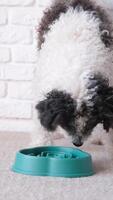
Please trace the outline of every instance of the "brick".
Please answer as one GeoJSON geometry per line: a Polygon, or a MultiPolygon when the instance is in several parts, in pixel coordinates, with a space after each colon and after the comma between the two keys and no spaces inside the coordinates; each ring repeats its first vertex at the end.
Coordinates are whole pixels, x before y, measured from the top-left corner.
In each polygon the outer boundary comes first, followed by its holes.
{"type": "Polygon", "coordinates": [[[19,80],[23,81],[22,80],[26,81],[33,80],[34,74],[35,65],[26,64],[22,65],[24,64],[16,64],[12,65],[7,65],[3,67],[5,68],[1,69],[1,77],[3,77],[5,81],[6,80],[12,80],[16,81],[14,80],[19,81],[17,80],[21,81],[19,80]],[[3,76],[4,73],[4,78],[3,76]]]}
{"type": "Polygon", "coordinates": [[[30,100],[33,99],[33,92],[32,83],[30,82],[9,82],[8,85],[8,97],[11,98],[20,99],[24,99],[28,100],[26,99],[30,100]]]}
{"type": "Polygon", "coordinates": [[[0,43],[3,44],[10,44],[14,43],[25,44],[31,44],[33,40],[32,32],[31,32],[30,28],[17,26],[8,26],[6,27],[0,27],[0,43]]]}
{"type": "Polygon", "coordinates": [[[0,0],[0,6],[29,6],[34,4],[35,0],[0,0]]]}
{"type": "Polygon", "coordinates": [[[10,50],[11,49],[7,48],[2,47],[4,48],[0,47],[0,62],[2,63],[10,61],[11,57],[10,50]]]}
{"type": "Polygon", "coordinates": [[[41,16],[42,18],[43,13],[43,9],[42,9],[38,7],[34,8],[19,8],[11,9],[9,12],[9,19],[12,24],[29,26],[30,25],[37,25],[40,20],[41,16]]]}
{"type": "Polygon", "coordinates": [[[4,78],[4,68],[2,63],[2,67],[0,63],[0,65],[0,79],[3,80],[4,78]]]}
{"type": "Polygon", "coordinates": [[[23,46],[20,46],[12,48],[12,57],[13,61],[20,63],[36,63],[37,61],[37,52],[35,48],[36,47],[29,47],[29,48],[26,46],[27,47],[23,46]]]}
{"type": "Polygon", "coordinates": [[[7,13],[6,9],[2,8],[0,8],[0,25],[2,25],[6,24],[8,19],[7,14],[7,13]]]}
{"type": "Polygon", "coordinates": [[[11,132],[22,133],[20,132],[25,133],[31,133],[33,130],[33,121],[31,120],[25,120],[17,119],[19,120],[15,119],[11,120],[13,119],[0,119],[0,131],[9,132],[11,132]]]}
{"type": "Polygon", "coordinates": [[[4,100],[0,99],[0,117],[5,118],[13,118],[22,119],[20,118],[26,119],[30,119],[32,116],[32,110],[31,103],[18,101],[16,100],[17,101],[10,99],[12,100],[6,99],[4,100]]]}
{"type": "Polygon", "coordinates": [[[3,97],[7,96],[6,95],[6,84],[4,82],[0,82],[0,98],[3,97]]]}
{"type": "Polygon", "coordinates": [[[39,6],[47,7],[52,4],[53,0],[38,0],[37,2],[36,0],[36,5],[39,6]]]}

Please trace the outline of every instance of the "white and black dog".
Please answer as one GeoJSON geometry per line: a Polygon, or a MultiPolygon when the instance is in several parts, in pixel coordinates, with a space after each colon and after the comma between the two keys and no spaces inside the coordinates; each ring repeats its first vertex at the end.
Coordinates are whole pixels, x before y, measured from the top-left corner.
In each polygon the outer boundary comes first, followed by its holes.
{"type": "Polygon", "coordinates": [[[52,135],[57,134],[66,134],[71,137],[73,145],[81,146],[86,138],[91,135],[92,131],[98,124],[102,124],[104,131],[109,132],[113,127],[113,52],[113,43],[111,23],[109,18],[103,9],[92,2],[88,0],[57,0],[45,11],[40,23],[38,30],[38,39],[39,57],[34,83],[35,96],[34,111],[34,132],[32,138],[36,144],[42,145],[50,143],[52,135]]]}

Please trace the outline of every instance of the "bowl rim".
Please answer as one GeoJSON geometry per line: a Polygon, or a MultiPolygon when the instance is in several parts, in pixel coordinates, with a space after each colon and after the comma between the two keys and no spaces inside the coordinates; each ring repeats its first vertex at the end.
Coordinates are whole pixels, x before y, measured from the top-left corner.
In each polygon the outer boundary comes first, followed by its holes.
{"type": "Polygon", "coordinates": [[[27,158],[25,157],[32,159],[37,159],[35,160],[40,159],[40,160],[43,159],[47,159],[62,160],[83,160],[87,158],[91,158],[91,155],[88,153],[84,151],[73,147],[59,146],[40,146],[38,147],[28,148],[22,149],[17,152],[17,155],[20,155],[22,157],[27,158]],[[69,150],[68,149],[72,151],[68,153],[72,153],[74,152],[75,154],[75,151],[82,154],[83,155],[84,155],[83,157],[79,157],[79,155],[77,158],[73,157],[69,158],[57,157],[58,158],[54,157],[44,157],[32,156],[28,154],[26,154],[22,151],[27,151],[36,149],[40,149],[42,148],[47,149],[51,148],[56,149],[54,148],[61,149],[65,149],[69,150]]]}

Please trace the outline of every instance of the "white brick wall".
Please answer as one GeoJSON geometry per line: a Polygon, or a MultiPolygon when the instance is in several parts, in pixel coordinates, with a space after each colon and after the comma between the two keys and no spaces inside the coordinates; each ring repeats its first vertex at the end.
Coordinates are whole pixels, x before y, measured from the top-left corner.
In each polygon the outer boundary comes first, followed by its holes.
{"type": "MultiPolygon", "coordinates": [[[[32,81],[33,79],[35,66],[37,65],[36,38],[34,33],[35,27],[38,23],[46,6],[50,4],[54,0],[0,0],[0,131],[28,132],[32,131],[32,101],[33,97],[32,90],[32,81]]],[[[113,7],[113,0],[96,0],[99,2],[103,2],[103,4],[107,3],[107,5],[111,10],[111,3],[113,7]]]]}
{"type": "Polygon", "coordinates": [[[37,64],[37,52],[36,45],[35,28],[40,20],[44,9],[52,0],[0,0],[0,132],[3,131],[28,132],[32,131],[32,103],[33,97],[32,86],[32,82],[34,75],[34,70],[37,64]]]}

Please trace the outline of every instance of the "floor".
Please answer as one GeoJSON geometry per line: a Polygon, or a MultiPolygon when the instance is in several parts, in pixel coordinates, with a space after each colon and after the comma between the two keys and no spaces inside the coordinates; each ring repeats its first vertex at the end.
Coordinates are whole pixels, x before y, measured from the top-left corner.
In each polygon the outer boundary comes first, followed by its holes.
{"type": "MultiPolygon", "coordinates": [[[[104,145],[96,145],[92,144],[82,147],[82,149],[90,153],[91,153],[93,159],[93,163],[95,171],[95,175],[90,177],[80,178],[65,178],[43,177],[39,177],[23,175],[14,173],[10,169],[13,163],[15,156],[16,151],[27,146],[29,142],[29,134],[9,133],[0,133],[0,179],[0,200],[29,200],[27,199],[36,200],[63,200],[61,199],[70,200],[101,200],[99,199],[105,200],[110,199],[108,200],[113,200],[113,160],[111,154],[105,150],[104,145]]],[[[67,140],[61,139],[56,141],[56,145],[71,146],[71,144],[67,140]]]]}

